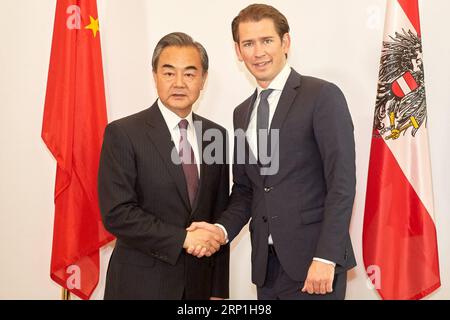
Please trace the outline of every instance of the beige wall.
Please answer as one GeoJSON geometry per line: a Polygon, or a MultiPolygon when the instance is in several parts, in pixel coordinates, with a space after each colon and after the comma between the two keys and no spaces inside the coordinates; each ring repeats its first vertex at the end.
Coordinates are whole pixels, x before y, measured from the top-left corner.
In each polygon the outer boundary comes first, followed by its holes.
{"type": "MultiPolygon", "coordinates": [[[[40,138],[41,125],[56,0],[0,0],[0,144],[2,148],[0,160],[0,299],[59,299],[60,289],[49,278],[53,217],[53,193],[56,164],[40,138]]],[[[210,55],[211,67],[206,89],[197,106],[197,112],[232,129],[232,109],[254,89],[251,79],[235,57],[229,27],[232,19],[238,11],[252,1],[236,0],[149,1],[141,0],[98,0],[101,30],[109,121],[143,109],[150,105],[155,99],[150,67],[150,57],[157,40],[165,34],[174,31],[185,31],[205,45],[210,55]]],[[[384,16],[384,0],[348,0],[344,1],[324,0],[287,0],[283,1],[262,1],[275,5],[288,16],[292,30],[292,49],[289,63],[301,73],[325,78],[338,84],[346,95],[355,126],[358,183],[351,232],[359,265],[350,274],[347,299],[376,299],[377,295],[367,287],[361,255],[361,239],[369,149],[384,16]]],[[[450,81],[448,61],[450,57],[449,30],[447,20],[450,4],[449,0],[429,0],[420,2],[427,97],[429,109],[429,125],[437,226],[439,243],[442,286],[430,299],[450,298],[450,201],[447,193],[450,188],[450,170],[446,167],[450,153],[450,81]]],[[[232,244],[231,271],[231,299],[256,299],[256,291],[250,280],[250,249],[248,232],[246,228],[232,244]]],[[[102,298],[104,285],[104,273],[111,249],[110,245],[102,253],[102,278],[93,298],[102,298]]]]}

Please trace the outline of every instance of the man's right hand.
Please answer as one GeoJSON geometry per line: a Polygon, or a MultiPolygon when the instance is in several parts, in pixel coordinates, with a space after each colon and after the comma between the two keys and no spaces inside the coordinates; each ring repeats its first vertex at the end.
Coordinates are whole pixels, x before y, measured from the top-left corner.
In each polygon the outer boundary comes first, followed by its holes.
{"type": "MultiPolygon", "coordinates": [[[[193,222],[190,227],[187,228],[188,233],[197,231],[202,230],[210,232],[215,235],[214,239],[219,243],[219,247],[216,251],[220,248],[220,245],[226,244],[225,234],[221,228],[213,224],[205,222],[193,222]]],[[[210,252],[205,248],[199,245],[195,246],[189,246],[186,251],[190,254],[200,258],[205,255],[209,256],[215,252],[210,252]]]]}
{"type": "Polygon", "coordinates": [[[216,233],[206,229],[200,228],[193,228],[189,227],[183,246],[184,250],[185,248],[189,254],[198,253],[194,255],[199,258],[206,256],[210,256],[220,249],[221,241],[221,237],[216,233]]]}

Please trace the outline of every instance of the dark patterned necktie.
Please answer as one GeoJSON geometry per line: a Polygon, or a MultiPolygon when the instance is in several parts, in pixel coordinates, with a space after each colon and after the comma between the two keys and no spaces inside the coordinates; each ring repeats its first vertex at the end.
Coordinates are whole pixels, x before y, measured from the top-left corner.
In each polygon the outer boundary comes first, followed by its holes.
{"type": "Polygon", "coordinates": [[[262,157],[262,151],[265,150],[267,151],[267,156],[270,156],[270,145],[267,140],[268,135],[269,121],[269,112],[270,114],[268,99],[269,95],[273,92],[273,89],[267,89],[260,92],[260,100],[257,111],[257,142],[258,162],[262,157]],[[267,138],[262,140],[264,141],[260,141],[260,133],[267,138]],[[265,143],[268,147],[263,147],[265,143]]]}
{"type": "Polygon", "coordinates": [[[189,142],[187,136],[187,132],[188,122],[186,119],[182,119],[178,125],[180,132],[179,152],[179,156],[181,160],[182,166],[186,181],[187,185],[188,193],[191,206],[193,206],[194,201],[198,190],[199,178],[197,166],[195,156],[192,147],[189,142]]]}

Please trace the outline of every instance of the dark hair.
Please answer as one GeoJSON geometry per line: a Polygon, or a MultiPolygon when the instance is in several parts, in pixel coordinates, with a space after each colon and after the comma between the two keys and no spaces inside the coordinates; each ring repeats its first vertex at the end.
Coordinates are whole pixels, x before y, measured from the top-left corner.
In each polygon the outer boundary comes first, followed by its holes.
{"type": "Polygon", "coordinates": [[[243,22],[258,22],[265,18],[270,19],[273,21],[276,30],[281,39],[283,38],[284,34],[289,33],[290,29],[288,22],[285,16],[275,8],[269,5],[263,4],[252,4],[240,11],[240,13],[233,19],[232,24],[232,30],[233,40],[238,43],[239,41],[239,24],[243,22]]]}
{"type": "Polygon", "coordinates": [[[160,39],[154,50],[152,58],[152,68],[154,72],[156,72],[160,55],[164,49],[171,46],[186,47],[190,46],[195,48],[199,51],[203,70],[203,74],[208,71],[209,63],[209,59],[206,51],[204,47],[198,42],[194,41],[192,37],[184,33],[180,32],[174,32],[167,35],[160,39]]]}

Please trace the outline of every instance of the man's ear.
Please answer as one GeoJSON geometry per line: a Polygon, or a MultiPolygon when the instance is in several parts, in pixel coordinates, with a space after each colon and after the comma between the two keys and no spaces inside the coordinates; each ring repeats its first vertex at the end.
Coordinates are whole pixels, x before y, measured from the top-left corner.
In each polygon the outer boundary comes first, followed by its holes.
{"type": "Polygon", "coordinates": [[[242,62],[243,60],[240,49],[239,44],[238,42],[235,42],[235,48],[236,54],[238,58],[238,60],[242,62]]]}
{"type": "Polygon", "coordinates": [[[285,33],[282,38],[282,43],[283,51],[286,55],[289,52],[291,41],[289,33],[285,33]]]}
{"type": "Polygon", "coordinates": [[[208,76],[208,72],[207,71],[203,73],[202,76],[202,81],[201,90],[203,90],[205,84],[208,76]]]}

